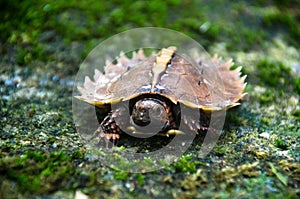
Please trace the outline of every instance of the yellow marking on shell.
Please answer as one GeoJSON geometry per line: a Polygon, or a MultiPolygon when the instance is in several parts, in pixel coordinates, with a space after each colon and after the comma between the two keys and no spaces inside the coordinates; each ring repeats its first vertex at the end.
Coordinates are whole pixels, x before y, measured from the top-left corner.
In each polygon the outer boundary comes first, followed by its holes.
{"type": "Polygon", "coordinates": [[[167,67],[168,62],[171,60],[172,56],[175,52],[177,49],[176,47],[172,46],[170,46],[170,47],[162,49],[159,54],[156,58],[156,60],[152,68],[152,73],[153,75],[151,92],[154,92],[154,88],[158,81],[158,79],[161,73],[165,71],[167,67]]]}
{"type": "Polygon", "coordinates": [[[224,109],[222,107],[212,106],[205,106],[198,104],[196,104],[192,102],[181,100],[177,100],[182,104],[183,104],[188,107],[193,108],[197,108],[201,109],[205,111],[216,111],[224,109]]]}
{"type": "Polygon", "coordinates": [[[74,97],[87,103],[93,105],[97,106],[101,106],[107,104],[115,104],[121,101],[124,98],[118,98],[106,100],[101,100],[101,101],[96,99],[94,100],[90,100],[81,96],[74,96],[74,97]]]}

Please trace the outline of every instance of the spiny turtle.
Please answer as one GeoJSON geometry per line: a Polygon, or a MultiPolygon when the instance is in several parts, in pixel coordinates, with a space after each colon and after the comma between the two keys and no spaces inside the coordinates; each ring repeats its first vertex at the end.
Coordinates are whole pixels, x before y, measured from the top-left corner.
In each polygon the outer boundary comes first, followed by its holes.
{"type": "Polygon", "coordinates": [[[153,54],[147,57],[141,48],[138,52],[133,52],[132,58],[128,58],[124,53],[121,53],[115,64],[107,60],[106,66],[103,73],[96,69],[93,81],[86,75],[83,87],[77,87],[81,95],[75,97],[97,107],[102,107],[108,105],[117,108],[112,108],[107,114],[96,131],[102,139],[117,141],[124,130],[129,131],[133,134],[146,134],[155,131],[165,135],[185,133],[179,130],[179,125],[186,125],[191,130],[196,133],[207,128],[207,120],[203,119],[196,121],[188,115],[183,115],[181,111],[183,107],[201,112],[201,117],[208,112],[229,108],[238,105],[238,101],[244,96],[245,80],[246,76],[240,77],[241,66],[232,71],[230,68],[233,64],[231,59],[224,63],[215,55],[209,62],[198,56],[193,57],[192,62],[186,57],[176,53],[176,47],[172,46],[170,47],[161,49],[157,54],[153,54]],[[219,74],[220,79],[214,78],[219,74]],[[179,124],[181,120],[185,124],[179,124]],[[151,128],[143,128],[149,126],[151,128]]]}

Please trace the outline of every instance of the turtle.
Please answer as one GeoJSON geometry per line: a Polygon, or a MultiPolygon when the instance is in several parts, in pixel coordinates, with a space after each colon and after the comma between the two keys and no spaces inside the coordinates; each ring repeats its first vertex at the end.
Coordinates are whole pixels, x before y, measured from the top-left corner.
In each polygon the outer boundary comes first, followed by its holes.
{"type": "Polygon", "coordinates": [[[129,132],[133,135],[151,135],[155,130],[160,135],[174,135],[186,133],[179,130],[180,125],[184,125],[191,131],[197,134],[202,131],[207,130],[209,121],[209,112],[227,109],[239,105],[239,102],[246,93],[244,91],[246,85],[245,81],[246,75],[241,76],[241,67],[231,70],[233,63],[231,59],[224,63],[217,55],[207,60],[197,54],[192,59],[178,53],[176,46],[170,46],[166,48],[162,48],[159,52],[146,56],[142,48],[133,52],[130,59],[125,53],[121,52],[115,62],[106,59],[104,71],[95,69],[93,80],[86,75],[83,86],[77,86],[80,95],[74,97],[100,108],[108,105],[112,107],[106,114],[103,120],[99,122],[99,128],[94,132],[101,138],[112,141],[118,141],[124,131],[129,132]],[[189,115],[184,115],[182,111],[183,108],[189,109],[193,113],[200,112],[201,118],[196,119],[189,115]],[[218,81],[215,77],[218,73],[222,81],[218,81]],[[212,97],[211,91],[216,96],[212,97]]]}

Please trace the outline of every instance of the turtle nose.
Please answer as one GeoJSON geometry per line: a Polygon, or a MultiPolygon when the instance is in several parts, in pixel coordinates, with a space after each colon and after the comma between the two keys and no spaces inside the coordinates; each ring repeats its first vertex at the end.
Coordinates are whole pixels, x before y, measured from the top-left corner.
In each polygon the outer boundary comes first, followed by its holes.
{"type": "Polygon", "coordinates": [[[151,121],[150,122],[149,113],[148,107],[144,106],[145,105],[141,102],[143,101],[138,101],[133,108],[132,114],[131,115],[131,119],[134,124],[138,126],[143,127],[149,125],[151,121]]]}

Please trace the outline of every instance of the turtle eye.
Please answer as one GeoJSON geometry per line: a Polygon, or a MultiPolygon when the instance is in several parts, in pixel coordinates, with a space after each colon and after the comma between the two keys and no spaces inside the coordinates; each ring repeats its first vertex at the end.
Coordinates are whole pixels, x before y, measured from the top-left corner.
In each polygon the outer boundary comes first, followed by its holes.
{"type": "Polygon", "coordinates": [[[138,111],[141,112],[143,111],[145,107],[143,105],[139,105],[141,106],[138,106],[138,111]]]}

